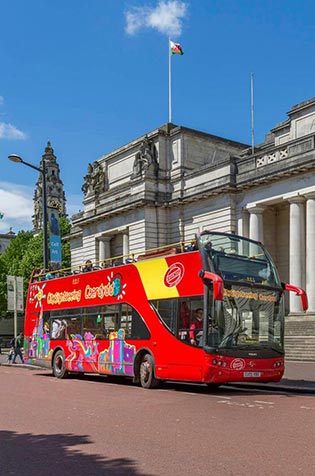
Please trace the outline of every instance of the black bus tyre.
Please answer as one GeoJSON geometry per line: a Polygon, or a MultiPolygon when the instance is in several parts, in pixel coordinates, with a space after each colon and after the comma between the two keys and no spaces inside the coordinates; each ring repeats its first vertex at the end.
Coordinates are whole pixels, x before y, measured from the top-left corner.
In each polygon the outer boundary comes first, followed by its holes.
{"type": "Polygon", "coordinates": [[[66,369],[64,352],[62,350],[58,350],[55,355],[53,361],[53,375],[58,378],[62,379],[67,377],[68,373],[67,369],[66,369]]]}
{"type": "Polygon", "coordinates": [[[154,373],[154,363],[153,359],[151,355],[147,353],[148,354],[145,354],[141,362],[140,367],[140,382],[142,387],[148,389],[156,388],[160,385],[160,380],[155,378],[154,373]]]}

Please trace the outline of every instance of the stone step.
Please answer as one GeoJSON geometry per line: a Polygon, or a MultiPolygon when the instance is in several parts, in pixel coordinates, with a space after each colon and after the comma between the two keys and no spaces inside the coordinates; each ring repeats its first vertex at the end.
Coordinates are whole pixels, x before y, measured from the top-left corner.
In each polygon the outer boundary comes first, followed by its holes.
{"type": "Polygon", "coordinates": [[[302,335],[298,336],[294,335],[287,336],[289,335],[285,335],[284,339],[288,341],[291,341],[295,339],[304,339],[309,342],[315,341],[315,337],[314,336],[302,335]]]}
{"type": "Polygon", "coordinates": [[[305,351],[305,349],[289,349],[285,348],[285,354],[288,355],[293,355],[293,354],[306,356],[310,355],[314,355],[315,357],[315,351],[305,351]]]}
{"type": "Polygon", "coordinates": [[[314,355],[315,357],[315,351],[305,351],[305,349],[300,349],[290,348],[292,349],[285,348],[285,354],[288,355],[293,355],[293,354],[306,356],[310,355],[314,355]]]}
{"type": "Polygon", "coordinates": [[[315,327],[313,322],[312,325],[305,322],[302,323],[304,324],[299,324],[297,323],[293,325],[289,325],[285,323],[284,325],[287,331],[288,330],[294,330],[307,329],[313,331],[315,330],[315,327]]]}
{"type": "Polygon", "coordinates": [[[296,360],[301,361],[314,362],[315,358],[315,356],[313,355],[305,355],[293,354],[289,354],[285,356],[286,361],[287,360],[296,360]]]}
{"type": "Polygon", "coordinates": [[[307,348],[313,348],[315,347],[315,343],[314,341],[310,342],[306,340],[302,339],[294,339],[292,340],[286,340],[284,341],[284,345],[288,347],[298,347],[296,346],[307,348]]]}
{"type": "Polygon", "coordinates": [[[308,348],[313,348],[315,344],[314,340],[311,341],[306,339],[295,339],[297,338],[289,340],[287,339],[284,340],[284,344],[285,346],[294,347],[298,346],[308,348]]]}
{"type": "Polygon", "coordinates": [[[285,346],[290,347],[295,347],[299,346],[300,347],[315,348],[315,343],[314,341],[310,342],[304,339],[294,339],[290,340],[285,340],[285,346]]]}
{"type": "Polygon", "coordinates": [[[285,335],[290,335],[295,334],[299,335],[303,334],[308,335],[314,335],[315,337],[315,329],[303,327],[299,328],[291,328],[285,327],[285,335]]]}
{"type": "Polygon", "coordinates": [[[296,333],[306,332],[313,333],[315,336],[315,326],[309,326],[305,325],[301,326],[291,326],[285,325],[285,331],[286,333],[290,332],[298,332],[296,333]]]}

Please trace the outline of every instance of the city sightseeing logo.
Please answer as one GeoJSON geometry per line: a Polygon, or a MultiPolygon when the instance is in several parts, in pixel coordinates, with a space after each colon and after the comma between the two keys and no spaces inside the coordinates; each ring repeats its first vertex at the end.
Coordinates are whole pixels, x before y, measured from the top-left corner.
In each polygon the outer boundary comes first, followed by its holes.
{"type": "Polygon", "coordinates": [[[30,303],[34,303],[35,300],[35,307],[36,309],[39,305],[42,309],[43,303],[42,305],[42,300],[46,298],[46,293],[45,295],[44,288],[46,287],[46,283],[41,286],[39,285],[33,285],[30,290],[30,294],[29,301],[30,303]]]}
{"type": "Polygon", "coordinates": [[[183,278],[185,270],[183,265],[179,262],[176,262],[171,265],[168,269],[164,276],[164,283],[166,287],[172,287],[176,286],[180,283],[183,278]]]}
{"type": "Polygon", "coordinates": [[[231,369],[239,371],[244,369],[245,367],[245,360],[240,358],[235,358],[237,359],[233,359],[230,365],[230,367],[231,369]]]}
{"type": "Polygon", "coordinates": [[[123,279],[121,273],[111,273],[107,278],[108,283],[102,283],[98,286],[94,287],[87,285],[85,288],[85,294],[84,292],[85,299],[97,299],[95,298],[103,299],[107,297],[111,297],[113,296],[117,298],[117,300],[122,300],[126,293],[125,289],[128,283],[123,283],[123,279]]]}

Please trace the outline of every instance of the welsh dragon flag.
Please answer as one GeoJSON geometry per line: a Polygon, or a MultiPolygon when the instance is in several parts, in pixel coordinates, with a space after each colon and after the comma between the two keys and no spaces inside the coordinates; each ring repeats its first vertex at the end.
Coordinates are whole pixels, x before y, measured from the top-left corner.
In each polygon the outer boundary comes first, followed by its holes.
{"type": "Polygon", "coordinates": [[[169,42],[170,44],[170,50],[171,54],[177,54],[182,55],[184,54],[181,45],[178,43],[176,43],[170,40],[169,42]]]}

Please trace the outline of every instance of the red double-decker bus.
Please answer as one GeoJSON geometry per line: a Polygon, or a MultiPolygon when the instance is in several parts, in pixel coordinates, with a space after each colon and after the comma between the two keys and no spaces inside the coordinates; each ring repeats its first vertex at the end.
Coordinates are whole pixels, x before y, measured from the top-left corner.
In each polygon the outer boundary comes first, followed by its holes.
{"type": "Polygon", "coordinates": [[[29,286],[25,319],[25,361],[51,367],[55,377],[64,378],[70,372],[95,373],[131,377],[145,388],[155,388],[163,380],[195,382],[217,385],[229,382],[257,382],[280,381],[284,371],[284,300],[285,290],[293,291],[301,297],[303,309],[308,309],[305,291],[292,285],[281,283],[275,266],[269,254],[261,244],[232,234],[205,231],[198,235],[191,246],[173,246],[134,256],[132,262],[87,272],[80,272],[45,280],[44,275],[34,274],[29,286]]]}

